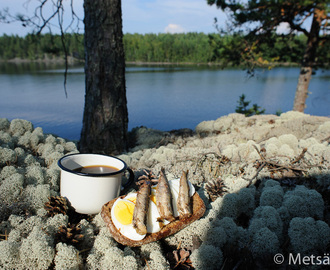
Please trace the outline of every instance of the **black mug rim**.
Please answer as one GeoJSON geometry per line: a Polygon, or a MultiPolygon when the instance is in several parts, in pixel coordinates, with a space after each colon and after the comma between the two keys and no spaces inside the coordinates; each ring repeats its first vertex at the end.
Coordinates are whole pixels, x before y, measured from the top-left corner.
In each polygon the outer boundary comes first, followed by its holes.
{"type": "Polygon", "coordinates": [[[80,176],[99,177],[111,176],[119,174],[124,172],[128,167],[126,163],[122,160],[119,158],[113,156],[101,154],[85,153],[76,153],[72,154],[66,155],[59,159],[58,162],[58,166],[63,170],[80,176]],[[78,172],[73,170],[66,167],[62,164],[63,159],[65,159],[71,156],[76,156],[78,155],[96,155],[100,156],[109,157],[116,159],[120,161],[124,164],[124,167],[121,169],[117,171],[109,173],[90,173],[78,172]]]}

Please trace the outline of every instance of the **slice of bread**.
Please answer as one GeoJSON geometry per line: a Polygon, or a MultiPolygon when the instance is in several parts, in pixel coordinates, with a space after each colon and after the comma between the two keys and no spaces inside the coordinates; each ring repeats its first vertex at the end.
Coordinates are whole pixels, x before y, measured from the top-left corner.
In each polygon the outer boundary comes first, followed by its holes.
{"type": "MultiPolygon", "coordinates": [[[[193,213],[189,218],[181,219],[177,219],[163,227],[159,232],[155,233],[148,233],[145,238],[139,241],[135,241],[128,238],[122,235],[117,229],[113,223],[111,217],[111,209],[116,199],[110,201],[103,206],[101,211],[101,215],[114,239],[121,244],[133,247],[140,246],[160,239],[171,235],[179,231],[200,218],[204,215],[206,209],[205,205],[203,201],[196,192],[191,198],[192,203],[193,213]]],[[[123,198],[124,196],[119,197],[123,198]]]]}

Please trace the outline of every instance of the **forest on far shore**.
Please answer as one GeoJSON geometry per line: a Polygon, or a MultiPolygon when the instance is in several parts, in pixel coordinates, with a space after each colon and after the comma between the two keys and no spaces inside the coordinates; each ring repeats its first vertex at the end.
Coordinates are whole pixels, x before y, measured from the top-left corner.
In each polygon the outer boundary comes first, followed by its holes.
{"type": "MultiPolygon", "coordinates": [[[[191,32],[192,33],[168,34],[124,34],[123,38],[125,53],[125,60],[128,62],[151,62],[174,63],[214,63],[226,66],[237,66],[247,61],[253,61],[258,65],[262,65],[270,63],[289,64],[301,63],[307,39],[302,35],[274,35],[267,38],[261,43],[248,43],[243,35],[226,35],[197,33],[191,32]]],[[[64,57],[64,51],[61,36],[48,34],[38,35],[29,34],[24,37],[4,35],[0,37],[0,60],[10,60],[15,58],[33,60],[40,60],[46,58],[64,57]]],[[[68,55],[77,59],[84,59],[84,36],[81,34],[65,34],[64,39],[68,55]]],[[[319,48],[318,57],[325,59],[330,59],[330,45],[328,44],[319,48]]]]}

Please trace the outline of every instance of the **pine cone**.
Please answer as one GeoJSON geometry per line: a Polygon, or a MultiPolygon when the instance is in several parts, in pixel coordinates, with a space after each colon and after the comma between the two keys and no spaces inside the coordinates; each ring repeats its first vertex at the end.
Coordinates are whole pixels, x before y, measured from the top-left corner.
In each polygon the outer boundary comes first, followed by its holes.
{"type": "Polygon", "coordinates": [[[185,249],[186,248],[181,248],[183,249],[178,249],[173,251],[173,253],[175,261],[175,265],[173,269],[193,269],[193,266],[191,261],[189,257],[191,252],[190,251],[185,249]]]}
{"type": "Polygon", "coordinates": [[[57,243],[60,242],[66,243],[72,245],[76,245],[80,243],[83,240],[84,236],[81,232],[81,227],[78,225],[68,223],[68,225],[66,226],[64,225],[60,226],[58,231],[55,236],[55,239],[57,243]]]}
{"type": "Polygon", "coordinates": [[[205,188],[209,195],[212,202],[216,200],[218,197],[222,197],[227,190],[227,189],[222,179],[220,178],[216,178],[218,179],[208,181],[205,186],[205,188]]]}
{"type": "Polygon", "coordinates": [[[57,214],[61,214],[66,215],[68,211],[69,207],[66,198],[59,196],[51,196],[53,197],[49,197],[49,201],[45,203],[44,208],[46,210],[47,210],[49,216],[53,217],[54,216],[57,214]]]}

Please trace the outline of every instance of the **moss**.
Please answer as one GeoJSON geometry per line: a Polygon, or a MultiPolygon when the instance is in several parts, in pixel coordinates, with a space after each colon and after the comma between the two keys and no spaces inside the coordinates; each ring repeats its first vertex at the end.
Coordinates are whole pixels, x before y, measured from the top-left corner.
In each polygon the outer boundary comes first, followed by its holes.
{"type": "Polygon", "coordinates": [[[32,123],[26,120],[20,119],[15,119],[11,121],[9,129],[11,134],[18,137],[24,135],[24,133],[28,131],[31,132],[33,131],[33,127],[32,123]]]}
{"type": "Polygon", "coordinates": [[[219,220],[214,221],[214,226],[218,226],[223,228],[227,236],[227,243],[233,244],[236,243],[238,235],[237,233],[238,231],[238,227],[232,218],[228,217],[226,217],[219,220]]]}
{"type": "Polygon", "coordinates": [[[218,216],[219,219],[223,217],[228,217],[235,218],[239,215],[238,202],[239,196],[235,193],[227,193],[223,198],[220,210],[218,216]]]}
{"type": "Polygon", "coordinates": [[[98,235],[96,236],[91,253],[93,253],[98,254],[103,256],[107,250],[108,248],[117,246],[117,242],[113,239],[107,227],[103,227],[100,231],[98,235]]]}
{"type": "Polygon", "coordinates": [[[59,152],[59,153],[63,154],[65,150],[63,145],[59,144],[58,143],[55,147],[55,151],[59,152]]]}
{"type": "Polygon", "coordinates": [[[53,164],[57,165],[57,161],[62,157],[63,157],[63,153],[58,152],[54,151],[56,152],[49,153],[45,158],[46,164],[48,167],[52,165],[53,164]]]}
{"type": "Polygon", "coordinates": [[[283,228],[283,224],[279,214],[275,208],[270,206],[259,206],[255,211],[253,217],[250,222],[249,231],[250,235],[252,236],[265,227],[276,234],[278,238],[282,237],[283,228]]]}
{"type": "Polygon", "coordinates": [[[22,224],[24,221],[25,220],[24,217],[16,215],[11,215],[8,219],[9,222],[11,227],[14,228],[18,228],[20,224],[22,224]]]}
{"type": "MultiPolygon", "coordinates": [[[[330,172],[330,166],[329,164],[329,169],[327,171],[321,172],[317,169],[314,170],[316,171],[315,173],[311,172],[311,177],[316,178],[317,183],[322,189],[327,190],[330,185],[330,176],[329,178],[330,172]]],[[[329,156],[328,160],[330,160],[330,149],[329,152],[329,156]]]]}
{"type": "Polygon", "coordinates": [[[20,231],[22,237],[26,237],[28,235],[37,227],[42,227],[44,226],[43,219],[40,217],[36,216],[32,216],[26,219],[23,217],[15,215],[11,215],[9,218],[9,222],[10,221],[12,227],[20,231]]]}
{"type": "Polygon", "coordinates": [[[73,142],[67,142],[64,144],[64,148],[66,152],[72,152],[77,150],[77,147],[75,143],[73,142]]]}
{"type": "Polygon", "coordinates": [[[319,142],[314,138],[306,138],[308,139],[304,140],[303,139],[299,141],[299,146],[302,150],[304,148],[309,148],[311,146],[315,144],[319,144],[319,142]]]}
{"type": "Polygon", "coordinates": [[[17,161],[17,157],[15,151],[9,148],[5,147],[0,147],[0,166],[2,166],[14,163],[17,161]]]}
{"type": "Polygon", "coordinates": [[[14,242],[18,242],[17,243],[21,241],[21,236],[22,238],[21,232],[17,229],[12,229],[9,234],[8,237],[8,241],[14,242]]]}
{"type": "Polygon", "coordinates": [[[17,145],[20,146],[27,148],[30,146],[30,142],[31,134],[33,134],[29,131],[28,131],[23,134],[23,135],[18,138],[18,142],[17,145]]]}
{"type": "Polygon", "coordinates": [[[60,191],[60,186],[59,188],[60,182],[60,170],[57,166],[57,168],[53,168],[47,169],[45,171],[45,183],[50,185],[51,189],[58,192],[60,191]]]}
{"type": "Polygon", "coordinates": [[[326,151],[327,147],[328,146],[318,143],[320,144],[315,144],[309,147],[308,149],[308,153],[312,154],[311,155],[316,157],[317,156],[321,157],[322,156],[324,151],[326,151]]]}
{"type": "Polygon", "coordinates": [[[26,158],[26,154],[24,149],[20,147],[16,147],[14,150],[16,154],[17,158],[17,164],[21,166],[22,165],[26,166],[25,165],[24,162],[26,158]]]}
{"type": "Polygon", "coordinates": [[[265,148],[266,150],[266,154],[268,158],[270,158],[276,156],[278,153],[279,149],[277,145],[273,143],[267,143],[265,148]]]}
{"type": "Polygon", "coordinates": [[[49,241],[49,237],[44,233],[41,227],[35,226],[27,238],[23,239],[19,253],[21,263],[28,269],[47,269],[51,266],[55,253],[54,248],[50,245],[49,241]]]}
{"type": "Polygon", "coordinates": [[[56,137],[55,137],[52,135],[47,135],[45,139],[45,143],[48,144],[50,144],[54,146],[58,143],[57,142],[56,137]]]}
{"type": "Polygon", "coordinates": [[[293,149],[288,145],[286,144],[282,144],[280,148],[279,149],[279,153],[281,153],[281,155],[286,157],[293,158],[295,157],[295,153],[293,149]]]}
{"type": "Polygon", "coordinates": [[[101,255],[99,254],[94,253],[90,253],[87,258],[86,261],[86,269],[100,269],[100,263],[101,255]]]}
{"type": "Polygon", "coordinates": [[[271,206],[277,209],[278,208],[282,206],[283,199],[284,193],[283,189],[280,185],[276,185],[274,186],[268,186],[264,188],[260,197],[260,206],[271,206]]]}
{"type": "Polygon", "coordinates": [[[204,243],[214,246],[218,248],[222,248],[227,241],[227,235],[225,231],[221,226],[216,226],[218,227],[211,228],[211,229],[207,235],[206,239],[205,239],[204,243]]]}
{"type": "Polygon", "coordinates": [[[87,248],[91,248],[93,246],[94,242],[94,237],[95,239],[93,227],[87,220],[83,219],[79,222],[80,229],[81,227],[81,232],[84,236],[84,238],[82,244],[83,246],[87,248]]]}
{"type": "Polygon", "coordinates": [[[296,217],[291,220],[288,232],[290,239],[292,250],[296,253],[301,253],[305,255],[316,254],[322,254],[326,251],[326,247],[330,244],[330,229],[328,224],[321,220],[316,221],[310,217],[304,218],[296,217]]]}
{"type": "Polygon", "coordinates": [[[177,246],[179,242],[183,248],[191,248],[194,240],[196,238],[200,240],[205,241],[206,238],[212,226],[212,224],[208,218],[201,218],[185,228],[173,235],[166,238],[165,237],[165,241],[170,245],[175,246],[177,246]]]}
{"type": "Polygon", "coordinates": [[[123,251],[116,247],[109,247],[105,252],[100,262],[100,265],[96,267],[96,270],[99,266],[101,268],[99,269],[125,269],[123,268],[122,268],[123,256],[123,251]]]}
{"type": "Polygon", "coordinates": [[[3,202],[9,204],[16,201],[20,199],[23,188],[24,181],[24,177],[20,174],[18,173],[14,173],[14,174],[2,181],[2,183],[0,186],[0,198],[1,202],[3,202]]]}
{"type": "Polygon", "coordinates": [[[14,144],[11,136],[7,132],[0,130],[0,145],[6,145],[11,148],[12,148],[14,144]]]}
{"type": "Polygon", "coordinates": [[[0,130],[1,130],[5,131],[9,129],[10,125],[10,121],[8,119],[4,118],[0,118],[0,130]]]}
{"type": "Polygon", "coordinates": [[[109,246],[105,249],[101,249],[103,254],[97,253],[92,252],[87,258],[87,265],[88,269],[139,269],[139,265],[137,261],[134,257],[135,256],[129,255],[125,256],[124,252],[120,249],[114,246],[109,246]]]}
{"type": "Polygon", "coordinates": [[[165,270],[170,269],[170,265],[168,261],[166,260],[161,251],[157,250],[152,250],[149,256],[149,260],[147,260],[148,262],[145,268],[146,269],[158,269],[165,270]]]}
{"type": "Polygon", "coordinates": [[[55,149],[54,144],[50,143],[43,143],[39,145],[38,150],[38,154],[42,156],[44,158],[45,158],[49,155],[55,151],[55,149]]]}
{"type": "Polygon", "coordinates": [[[38,186],[30,185],[26,186],[26,187],[23,192],[25,199],[31,206],[35,211],[36,212],[39,208],[43,208],[44,204],[48,201],[48,199],[51,195],[50,191],[50,187],[47,183],[43,185],[36,185],[38,186]]]}
{"type": "Polygon", "coordinates": [[[26,154],[24,160],[24,166],[28,166],[39,165],[39,163],[36,157],[31,154],[26,154]]]}
{"type": "Polygon", "coordinates": [[[30,138],[30,144],[31,148],[35,151],[37,151],[38,147],[39,144],[43,142],[44,142],[44,136],[42,128],[38,127],[33,130],[33,131],[30,138]]]}
{"type": "Polygon", "coordinates": [[[285,134],[278,137],[279,142],[284,145],[288,145],[292,150],[296,151],[298,148],[298,139],[292,134],[285,134]]]}
{"type": "Polygon", "coordinates": [[[246,143],[243,143],[239,144],[237,148],[238,152],[237,153],[239,158],[243,160],[248,160],[252,158],[253,159],[258,159],[258,155],[254,147],[256,145],[254,141],[250,140],[246,143]]]}
{"type": "Polygon", "coordinates": [[[278,186],[280,186],[280,183],[277,181],[270,179],[264,182],[264,188],[278,186]]]}
{"type": "Polygon", "coordinates": [[[19,243],[10,241],[0,241],[0,255],[1,253],[0,260],[0,268],[5,269],[18,269],[19,263],[19,255],[18,257],[20,247],[19,243]]]}
{"type": "Polygon", "coordinates": [[[238,215],[243,214],[243,213],[248,216],[252,216],[253,211],[255,208],[256,207],[255,202],[255,196],[256,190],[254,186],[250,186],[252,187],[242,189],[237,193],[238,195],[237,207],[238,209],[238,215]]]}
{"type": "Polygon", "coordinates": [[[57,233],[60,226],[67,226],[68,222],[68,215],[58,214],[53,217],[48,218],[45,225],[44,226],[44,231],[50,235],[54,236],[57,233]]]}
{"type": "Polygon", "coordinates": [[[1,171],[0,176],[0,181],[1,179],[3,180],[7,178],[16,173],[18,173],[18,170],[13,166],[4,166],[1,171]]]}
{"type": "Polygon", "coordinates": [[[152,242],[145,245],[142,245],[140,249],[141,255],[142,257],[149,258],[151,252],[156,251],[160,252],[162,249],[159,242],[152,242]]]}
{"type": "Polygon", "coordinates": [[[79,255],[79,251],[72,246],[61,243],[57,243],[56,248],[55,265],[55,269],[61,270],[66,269],[75,270],[79,270],[83,264],[83,262],[81,256],[79,255]]]}
{"type": "Polygon", "coordinates": [[[196,269],[203,270],[220,269],[223,262],[223,255],[221,250],[211,245],[203,244],[202,244],[199,249],[194,250],[190,256],[193,265],[196,269]]]}
{"type": "Polygon", "coordinates": [[[254,234],[251,242],[250,247],[252,253],[255,258],[262,257],[264,257],[268,255],[272,255],[276,254],[279,250],[280,243],[278,238],[277,235],[266,227],[263,227],[254,234]]]}
{"type": "Polygon", "coordinates": [[[47,210],[43,208],[39,208],[36,212],[36,215],[39,217],[47,217],[48,215],[48,214],[47,210]]]}
{"type": "Polygon", "coordinates": [[[283,229],[286,230],[289,224],[289,223],[291,220],[290,214],[288,210],[285,206],[281,206],[281,207],[277,209],[277,211],[283,223],[283,229]]]}
{"type": "Polygon", "coordinates": [[[288,210],[291,218],[296,217],[315,217],[319,219],[323,219],[324,202],[320,193],[315,190],[309,189],[304,186],[297,186],[294,190],[286,192],[283,199],[283,204],[288,210]]]}
{"type": "Polygon", "coordinates": [[[36,184],[34,185],[44,184],[44,180],[45,181],[43,169],[42,170],[41,166],[31,165],[33,166],[29,166],[26,168],[25,181],[26,184],[36,184]]]}
{"type": "MultiPolygon", "coordinates": [[[[75,248],[61,243],[57,245],[55,253],[54,235],[59,226],[67,224],[68,216],[59,215],[48,217],[43,206],[48,197],[59,192],[60,172],[56,161],[65,154],[78,152],[76,144],[52,135],[44,135],[41,128],[31,129],[29,122],[15,121],[12,125],[8,120],[4,121],[0,120],[0,146],[10,158],[0,166],[0,199],[7,205],[0,210],[0,234],[8,234],[8,241],[0,241],[0,269],[18,269],[69,268],[74,269],[80,266],[90,269],[171,269],[164,254],[163,245],[177,246],[180,242],[182,247],[191,249],[195,241],[200,240],[203,244],[190,255],[196,269],[221,269],[223,261],[222,249],[228,245],[234,245],[240,249],[249,248],[257,260],[272,253],[280,252],[279,248],[289,237],[292,251],[322,252],[329,243],[329,226],[323,222],[314,220],[323,218],[324,202],[319,192],[299,186],[285,193],[278,181],[271,180],[263,181],[257,190],[254,186],[245,189],[248,182],[236,174],[243,164],[238,161],[248,159],[248,165],[244,167],[246,178],[253,177],[257,171],[251,159],[260,158],[254,149],[247,133],[241,138],[228,134],[221,134],[202,139],[191,138],[186,141],[176,141],[172,144],[154,149],[147,149],[121,156],[124,160],[129,160],[130,166],[137,168],[149,167],[156,173],[162,165],[167,167],[169,178],[177,177],[183,169],[188,167],[195,168],[196,164],[191,161],[170,165],[172,161],[163,157],[170,156],[173,161],[187,158],[208,151],[220,151],[222,156],[228,151],[232,158],[229,166],[219,166],[205,162],[201,168],[197,167],[191,180],[198,186],[197,191],[205,203],[207,209],[205,215],[182,230],[164,239],[136,248],[122,247],[113,239],[100,214],[95,216],[94,221],[81,220],[80,225],[85,236],[80,248],[86,251],[86,264],[82,266],[80,256],[75,248]],[[232,194],[228,194],[210,203],[202,183],[218,172],[222,175],[232,194]],[[236,222],[244,222],[244,227],[237,226],[236,222]],[[306,217],[315,217],[310,222],[306,217]],[[242,213],[248,216],[242,220],[242,213]],[[32,258],[25,263],[27,256],[32,258]],[[255,208],[259,201],[261,207],[255,208]],[[176,157],[172,156],[175,149],[176,157]],[[303,243],[308,243],[306,248],[303,243]]],[[[324,158],[323,167],[309,168],[308,173],[317,179],[325,190],[328,186],[328,164],[329,148],[326,142],[321,144],[317,139],[308,139],[297,142],[295,136],[291,135],[278,139],[274,137],[264,141],[267,152],[267,159],[271,157],[271,146],[278,155],[281,147],[291,155],[298,156],[303,146],[310,148],[303,159],[308,163],[315,164],[324,158]],[[316,159],[307,153],[317,154],[316,159]]],[[[269,176],[269,172],[265,169],[258,174],[258,179],[269,176]]],[[[290,162],[289,158],[281,158],[280,162],[290,162]]],[[[263,146],[257,144],[258,149],[263,146]]]]}

